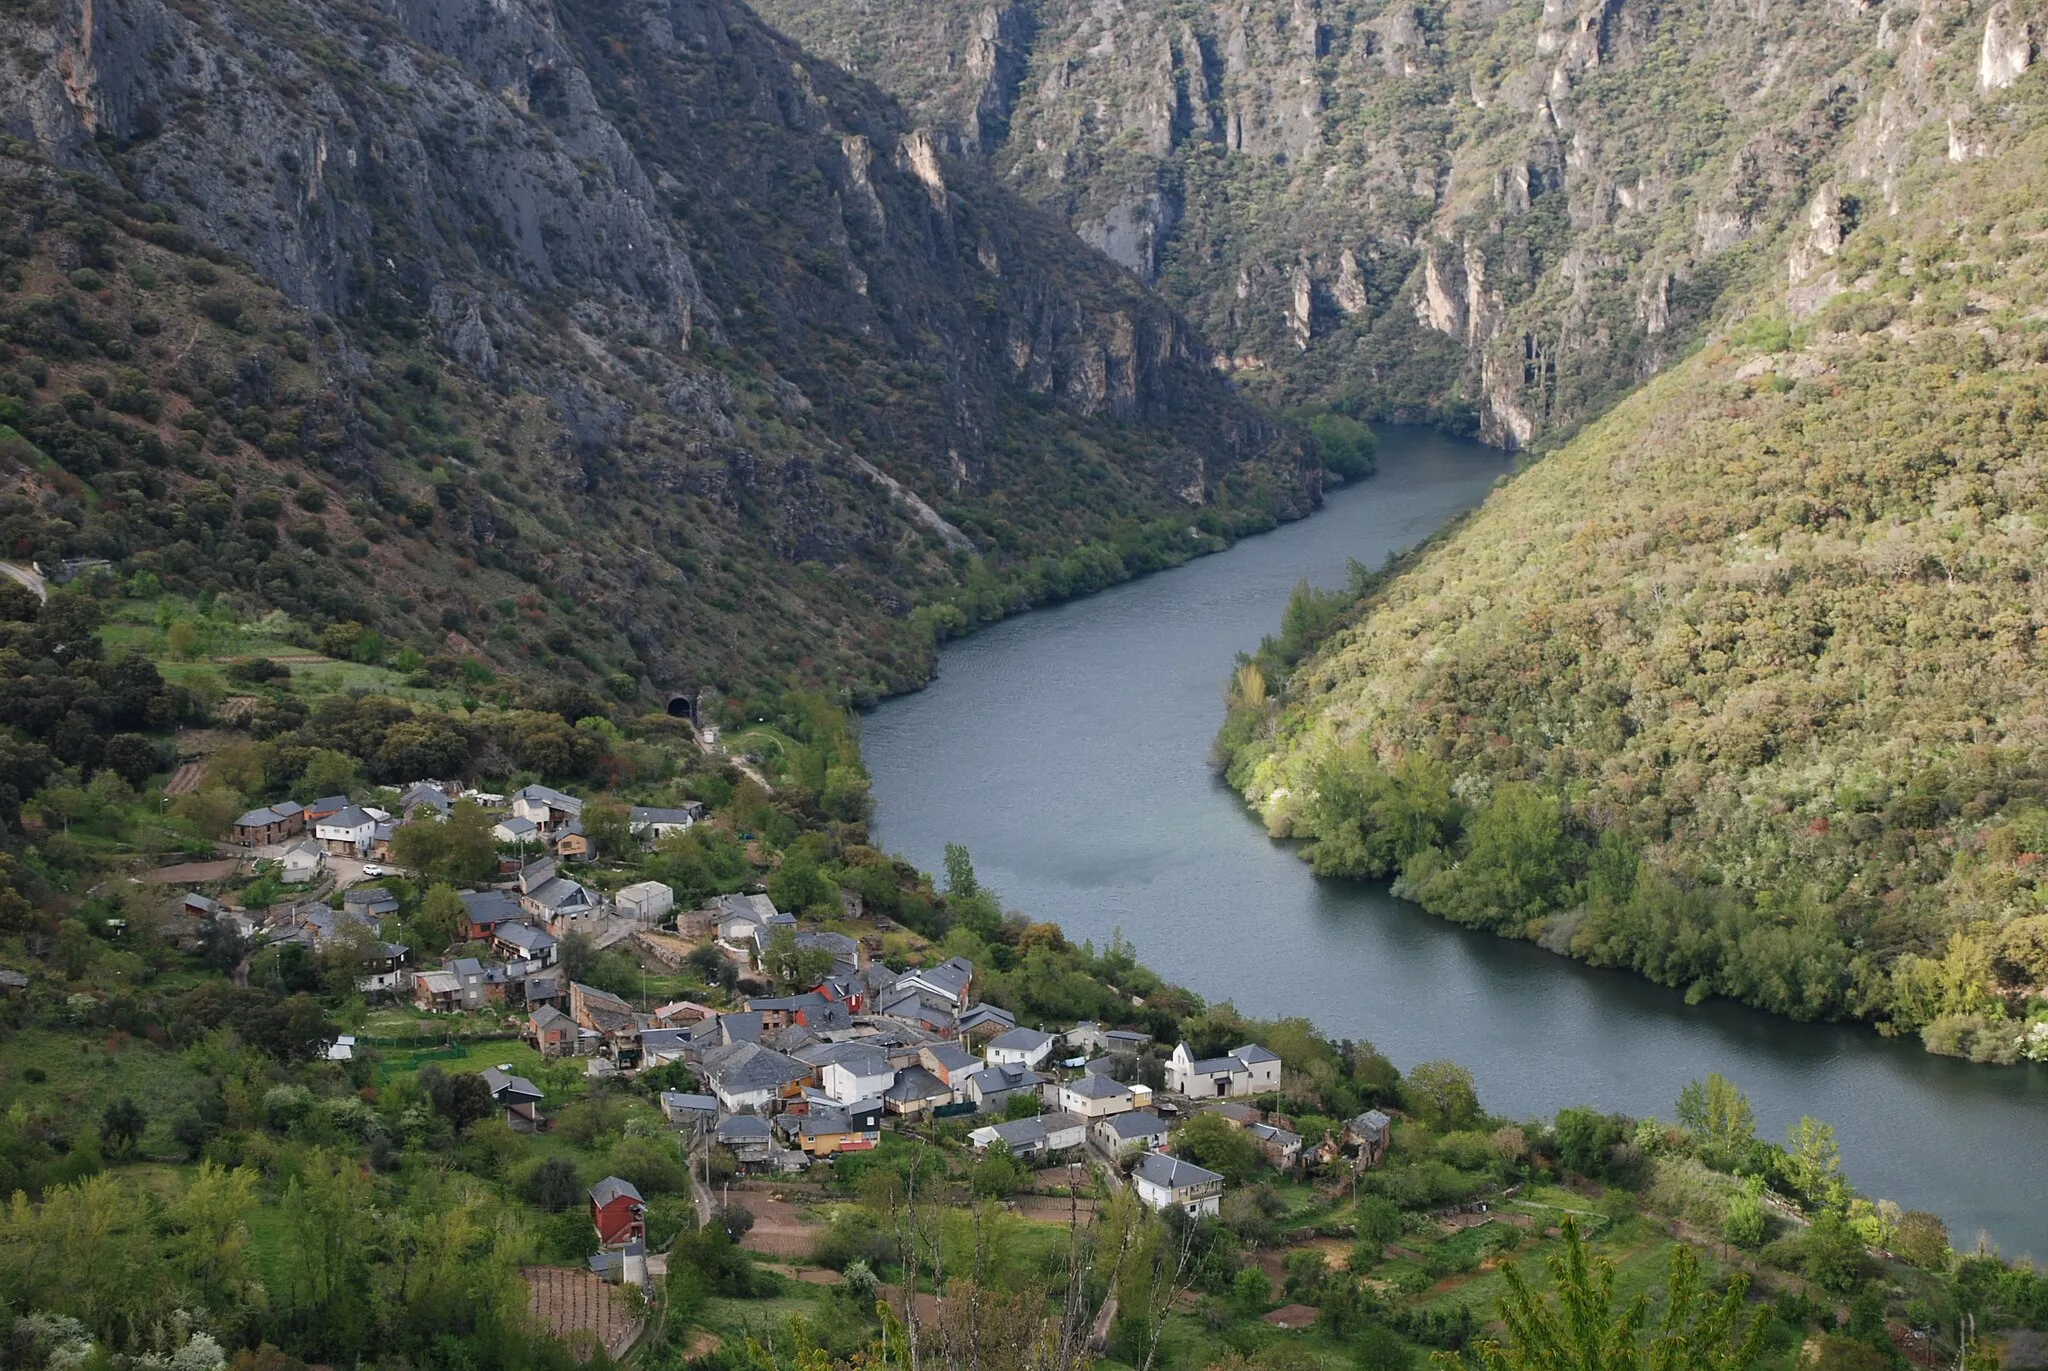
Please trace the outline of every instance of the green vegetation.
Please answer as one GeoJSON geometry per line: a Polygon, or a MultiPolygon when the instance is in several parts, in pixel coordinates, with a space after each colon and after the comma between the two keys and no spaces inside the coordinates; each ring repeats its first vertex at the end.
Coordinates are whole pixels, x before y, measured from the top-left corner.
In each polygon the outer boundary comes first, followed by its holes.
{"type": "Polygon", "coordinates": [[[1751,321],[1635,395],[1388,577],[1359,578],[1348,601],[1302,590],[1280,635],[1240,669],[1217,759],[1276,834],[1297,836],[1319,872],[1376,880],[1448,918],[1683,988],[1691,999],[1723,995],[1798,1019],[1862,1018],[1942,1052],[1995,1063],[2048,1057],[2048,960],[2042,957],[2040,858],[2048,849],[2048,772],[2031,624],[2047,613],[2027,564],[2048,500],[2033,453],[2048,436],[2041,404],[2042,154],[2037,83],[2016,94],[2012,155],[1985,162],[1915,164],[1898,213],[1856,220],[1830,267],[1845,287],[1790,332],[1776,295],[1758,298],[1751,321]]]}

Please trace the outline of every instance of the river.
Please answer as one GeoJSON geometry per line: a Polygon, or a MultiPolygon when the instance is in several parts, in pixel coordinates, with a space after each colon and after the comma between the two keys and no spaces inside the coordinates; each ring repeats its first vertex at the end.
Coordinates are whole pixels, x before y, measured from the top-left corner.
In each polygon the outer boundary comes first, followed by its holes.
{"type": "Polygon", "coordinates": [[[1804,1113],[1835,1127],[1846,1173],[1863,1192],[1941,1214],[1960,1249],[1986,1234],[2007,1256],[2048,1251],[2048,1069],[1969,1066],[1853,1026],[1796,1024],[1719,1000],[1689,1007],[1679,992],[1455,926],[1370,885],[1319,879],[1284,844],[1273,842],[1206,763],[1233,657],[1275,629],[1295,581],[1340,586],[1350,557],[1374,566],[1480,500],[1507,467],[1501,454],[1423,430],[1383,428],[1379,474],[1333,493],[1315,516],[1177,569],[1003,622],[945,649],[934,684],[876,708],[864,721],[863,752],[874,779],[876,844],[937,871],[947,841],[967,845],[979,876],[1011,906],[1100,945],[1120,928],[1143,961],[1170,979],[1257,1016],[1305,1015],[1332,1037],[1366,1037],[1402,1067],[1446,1057],[1473,1069],[1483,1104],[1493,1113],[1521,1119],[1578,1103],[1669,1119],[1683,1083],[1718,1070],[1750,1094],[1762,1135],[1778,1138],[1804,1113]]]}

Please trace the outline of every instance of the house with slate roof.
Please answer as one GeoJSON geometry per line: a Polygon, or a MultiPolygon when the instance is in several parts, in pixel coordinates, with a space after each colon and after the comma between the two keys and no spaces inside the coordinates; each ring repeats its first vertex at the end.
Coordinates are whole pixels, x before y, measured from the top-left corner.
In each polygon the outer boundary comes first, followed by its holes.
{"type": "Polygon", "coordinates": [[[957,1014],[972,1002],[971,989],[974,973],[973,963],[964,957],[954,957],[933,967],[912,969],[901,973],[892,988],[898,992],[913,990],[933,996],[957,1014]]]}
{"type": "Polygon", "coordinates": [[[259,846],[277,843],[304,831],[306,823],[305,808],[294,802],[282,801],[274,805],[251,810],[238,817],[231,828],[231,840],[245,846],[259,846]]]}
{"type": "Polygon", "coordinates": [[[715,1131],[716,1144],[728,1149],[742,1166],[751,1169],[768,1163],[774,1150],[774,1136],[772,1127],[766,1118],[745,1114],[736,1114],[719,1121],[715,1131]]]}
{"type": "Polygon", "coordinates": [[[559,949],[558,940],[545,930],[523,922],[500,923],[492,934],[493,950],[509,960],[522,960],[532,964],[533,968],[544,968],[555,964],[559,949]]]}
{"type": "Polygon", "coordinates": [[[1037,1095],[1047,1078],[1031,1070],[1017,1066],[989,1066],[967,1077],[963,1092],[964,1100],[974,1103],[980,1112],[1001,1112],[1012,1096],[1025,1093],[1037,1095]]]}
{"type": "Polygon", "coordinates": [[[516,791],[511,798],[512,815],[533,823],[543,834],[550,836],[567,823],[580,818],[585,801],[541,784],[533,784],[516,791]]]}
{"type": "Polygon", "coordinates": [[[1147,1151],[1140,1157],[1131,1174],[1134,1189],[1140,1200],[1156,1211],[1176,1206],[1191,1217],[1218,1214],[1225,1179],[1219,1174],[1161,1152],[1147,1151]]]}
{"type": "Polygon", "coordinates": [[[812,1077],[811,1067],[756,1043],[742,1042],[703,1053],[700,1071],[725,1110],[736,1113],[746,1110],[766,1112],[778,1106],[783,1099],[798,1096],[802,1083],[812,1077]]]}
{"type": "Polygon", "coordinates": [[[688,801],[683,806],[669,808],[642,806],[634,806],[629,809],[628,821],[629,833],[650,849],[663,838],[675,833],[685,832],[703,819],[705,814],[704,806],[698,801],[688,801]]]}
{"type": "Polygon", "coordinates": [[[1384,1159],[1390,1143],[1391,1117],[1377,1109],[1371,1109],[1347,1121],[1344,1131],[1344,1144],[1356,1149],[1360,1166],[1376,1166],[1384,1159]]]}
{"type": "Polygon", "coordinates": [[[973,1130],[969,1135],[969,1142],[979,1150],[985,1150],[999,1141],[1003,1143],[1011,1155],[1019,1160],[1033,1161],[1052,1154],[1080,1147],[1085,1140],[1084,1122],[1076,1116],[1062,1112],[994,1124],[973,1130]]]}
{"type": "Polygon", "coordinates": [[[498,890],[472,890],[460,892],[467,920],[466,937],[470,939],[491,938],[502,924],[523,921],[524,913],[513,894],[498,890]]]}
{"type": "Polygon", "coordinates": [[[505,1122],[517,1131],[532,1131],[538,1124],[537,1106],[544,1097],[543,1092],[527,1078],[511,1073],[508,1066],[487,1067],[482,1074],[493,1101],[505,1109],[505,1122]]]}
{"type": "Polygon", "coordinates": [[[989,1041],[984,1048],[984,1058],[988,1065],[1019,1065],[1032,1069],[1040,1067],[1050,1056],[1055,1040],[1051,1035],[1031,1028],[1017,1027],[1000,1034],[989,1041]]]}
{"type": "Polygon", "coordinates": [[[326,863],[326,854],[313,839],[302,839],[284,850],[280,858],[280,877],[286,884],[301,885],[315,880],[326,863]]]}
{"type": "Polygon", "coordinates": [[[659,1104],[664,1116],[670,1123],[679,1127],[714,1127],[717,1121],[718,1103],[712,1095],[664,1091],[659,1095],[659,1104]]]}
{"type": "Polygon", "coordinates": [[[1092,1121],[1131,1110],[1135,1106],[1132,1088],[1108,1076],[1089,1073],[1061,1084],[1059,1088],[1060,1107],[1092,1121]]]}
{"type": "Polygon", "coordinates": [[[614,897],[615,911],[619,917],[650,925],[658,924],[675,905],[674,889],[664,883],[648,880],[629,885],[617,891],[614,897]]]}
{"type": "Polygon", "coordinates": [[[1250,1044],[1234,1048],[1226,1057],[1196,1060],[1186,1042],[1180,1042],[1166,1063],[1166,1082],[1169,1090],[1196,1098],[1242,1097],[1277,1091],[1280,1085],[1281,1063],[1277,1055],[1262,1046],[1250,1044]]]}
{"type": "Polygon", "coordinates": [[[1008,1011],[986,1003],[977,1003],[959,1014],[956,1025],[958,1033],[964,1037],[998,1034],[1016,1026],[1015,1016],[1008,1011]]]}
{"type": "Polygon", "coordinates": [[[529,1017],[529,1034],[536,1048],[544,1057],[553,1058],[572,1056],[576,1054],[579,1038],[578,1027],[573,1019],[554,1006],[543,1004],[533,1010],[529,1017]]]}
{"type": "Polygon", "coordinates": [[[953,1087],[922,1066],[911,1066],[897,1069],[895,1082],[882,1094],[886,1112],[913,1119],[923,1117],[935,1109],[955,1102],[953,1087]]]}
{"type": "Polygon", "coordinates": [[[1168,1129],[1162,1118],[1151,1110],[1129,1110],[1099,1119],[1092,1125],[1095,1138],[1113,1157],[1129,1146],[1152,1151],[1164,1147],[1168,1138],[1168,1129]]]}
{"type": "Polygon", "coordinates": [[[332,855],[361,856],[367,853],[380,817],[363,807],[351,805],[318,821],[314,824],[314,835],[326,851],[332,855]]]}
{"type": "Polygon", "coordinates": [[[807,1047],[794,1054],[796,1059],[817,1067],[821,1091],[834,1102],[844,1104],[871,1097],[880,1098],[895,1082],[897,1071],[883,1051],[865,1043],[844,1042],[807,1047]]]}
{"type": "Polygon", "coordinates": [[[1293,1132],[1266,1122],[1249,1124],[1244,1130],[1249,1134],[1268,1163],[1283,1171],[1291,1171],[1299,1165],[1304,1141],[1293,1132]]]}
{"type": "Polygon", "coordinates": [[[453,798],[447,789],[435,782],[420,781],[407,788],[401,795],[397,803],[396,815],[404,819],[446,819],[452,810],[453,798]]]}
{"type": "Polygon", "coordinates": [[[645,1237],[644,1221],[645,1203],[640,1193],[632,1183],[616,1176],[609,1176],[594,1185],[589,1192],[592,1221],[600,1246],[617,1247],[645,1237]]]}

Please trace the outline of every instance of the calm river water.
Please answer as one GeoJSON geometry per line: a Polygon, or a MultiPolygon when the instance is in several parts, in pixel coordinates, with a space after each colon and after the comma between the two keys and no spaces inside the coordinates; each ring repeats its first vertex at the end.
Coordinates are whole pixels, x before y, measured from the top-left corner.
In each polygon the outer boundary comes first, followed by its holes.
{"type": "Polygon", "coordinates": [[[1348,557],[1373,565],[1478,501],[1506,467],[1501,454],[1416,429],[1384,429],[1379,475],[1333,494],[1316,516],[1175,570],[1002,623],[944,650],[940,676],[926,691],[883,704],[864,723],[864,754],[875,779],[877,843],[937,871],[947,841],[967,844],[979,875],[1013,907],[1101,945],[1119,927],[1145,962],[1169,978],[1256,1016],[1307,1015],[1331,1036],[1369,1038],[1401,1066],[1446,1057],[1471,1067],[1490,1112],[1523,1118],[1577,1103],[1671,1118],[1681,1085],[1714,1070],[1749,1092],[1763,1132],[1777,1138],[1804,1112],[1835,1126],[1846,1172],[1863,1191],[1942,1214],[1959,1248],[1985,1234],[2005,1252],[2048,1258],[2048,1069],[1972,1067],[1848,1026],[1798,1025],[1721,1002],[1687,1007],[1680,993],[1453,926],[1372,886],[1318,879],[1253,819],[1206,765],[1232,657],[1275,629],[1292,584],[1342,585],[1348,557]]]}

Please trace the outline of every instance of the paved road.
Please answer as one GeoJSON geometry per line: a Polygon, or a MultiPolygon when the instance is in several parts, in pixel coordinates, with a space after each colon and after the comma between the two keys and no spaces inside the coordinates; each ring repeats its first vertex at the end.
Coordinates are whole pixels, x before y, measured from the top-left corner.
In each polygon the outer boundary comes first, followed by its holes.
{"type": "Polygon", "coordinates": [[[0,573],[22,585],[37,597],[40,602],[46,602],[48,597],[47,587],[44,578],[28,567],[8,562],[0,562],[0,573]]]}

